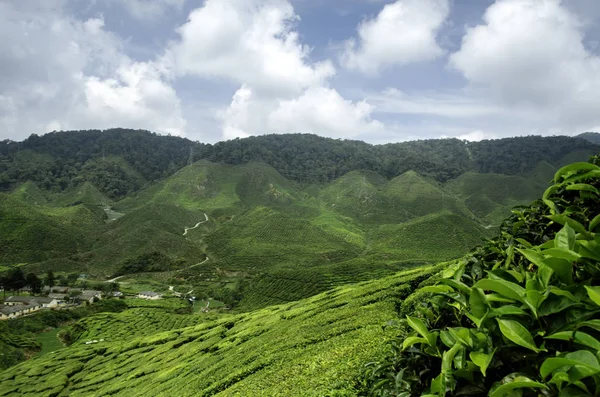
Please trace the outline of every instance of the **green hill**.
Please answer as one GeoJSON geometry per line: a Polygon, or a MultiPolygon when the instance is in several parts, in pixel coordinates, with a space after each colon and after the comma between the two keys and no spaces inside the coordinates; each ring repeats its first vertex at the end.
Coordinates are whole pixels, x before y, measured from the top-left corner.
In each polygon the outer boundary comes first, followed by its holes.
{"type": "Polygon", "coordinates": [[[38,208],[25,203],[10,196],[0,193],[0,264],[9,265],[26,262],[37,262],[53,258],[70,256],[79,252],[89,246],[86,236],[82,235],[76,228],[42,212],[38,208]]]}
{"type": "Polygon", "coordinates": [[[324,188],[319,195],[319,199],[324,202],[329,210],[334,211],[363,223],[380,223],[386,220],[393,222],[400,222],[410,218],[410,214],[400,208],[393,211],[389,207],[389,202],[383,190],[387,181],[379,175],[372,173],[368,173],[353,171],[339,178],[324,188]]]}
{"type": "Polygon", "coordinates": [[[596,132],[587,132],[577,135],[578,138],[584,139],[596,145],[600,145],[600,133],[596,132]]]}
{"type": "Polygon", "coordinates": [[[406,261],[438,261],[452,259],[460,256],[481,242],[483,237],[490,235],[482,226],[470,219],[455,213],[445,210],[438,213],[431,214],[400,224],[395,225],[387,224],[379,226],[372,235],[373,243],[370,252],[379,256],[386,256],[391,259],[406,261]]]}
{"type": "Polygon", "coordinates": [[[66,207],[80,204],[84,204],[92,206],[99,206],[104,207],[113,203],[114,202],[102,193],[90,182],[84,182],[82,185],[69,189],[56,196],[52,202],[53,206],[66,207]]]}
{"type": "Polygon", "coordinates": [[[486,225],[498,225],[506,216],[510,215],[510,209],[514,206],[528,203],[541,195],[548,185],[545,180],[550,170],[548,166],[540,165],[534,172],[544,178],[540,180],[524,176],[513,176],[497,174],[482,174],[469,172],[446,184],[446,188],[464,201],[465,205],[486,225]]]}
{"type": "Polygon", "coordinates": [[[42,191],[37,185],[30,181],[27,181],[19,186],[10,193],[11,196],[18,200],[28,204],[36,206],[39,205],[44,205],[48,203],[47,192],[42,191]]]}
{"type": "Polygon", "coordinates": [[[18,395],[23,396],[58,395],[84,396],[101,395],[128,396],[205,396],[209,395],[232,396],[343,396],[356,395],[355,381],[364,363],[384,353],[385,343],[389,337],[380,326],[395,314],[393,302],[409,294],[416,285],[434,272],[435,268],[422,268],[380,280],[335,289],[308,299],[238,315],[228,315],[212,321],[196,314],[197,325],[161,332],[174,322],[190,323],[177,315],[145,318],[152,313],[129,310],[119,314],[100,315],[86,319],[83,325],[86,339],[103,340],[91,345],[78,344],[33,359],[0,373],[0,396],[18,395]],[[146,330],[155,320],[161,324],[155,334],[147,335],[146,330]]]}
{"type": "Polygon", "coordinates": [[[283,177],[272,168],[263,164],[253,163],[241,166],[235,166],[211,163],[203,160],[183,168],[172,176],[118,203],[117,208],[126,210],[148,203],[169,203],[190,209],[201,209],[215,214],[237,212],[243,208],[250,208],[257,205],[283,205],[288,204],[295,200],[298,194],[292,183],[283,177]]]}
{"type": "Polygon", "coordinates": [[[447,211],[469,217],[473,217],[469,210],[458,199],[448,192],[444,190],[433,181],[429,181],[422,177],[414,171],[409,171],[393,179],[387,184],[386,189],[391,212],[401,211],[409,214],[411,218],[418,217],[438,212],[447,211]]]}
{"type": "Polygon", "coordinates": [[[104,226],[102,231],[90,250],[80,254],[76,259],[84,265],[87,273],[108,276],[114,273],[123,261],[147,253],[158,251],[174,259],[181,259],[190,265],[199,262],[204,259],[204,252],[200,242],[191,240],[183,235],[185,226],[193,227],[198,221],[205,219],[202,212],[190,211],[170,205],[151,204],[140,208],[115,221],[104,226]]]}

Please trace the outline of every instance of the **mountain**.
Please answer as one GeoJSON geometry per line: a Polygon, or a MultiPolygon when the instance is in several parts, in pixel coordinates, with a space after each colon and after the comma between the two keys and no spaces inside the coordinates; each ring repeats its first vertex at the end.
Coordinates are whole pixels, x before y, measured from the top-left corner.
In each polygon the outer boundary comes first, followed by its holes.
{"type": "Polygon", "coordinates": [[[174,137],[163,137],[142,131],[110,130],[54,133],[17,142],[0,142],[0,186],[14,186],[5,196],[5,217],[0,219],[0,228],[7,231],[0,263],[4,268],[20,264],[25,272],[82,272],[98,279],[110,278],[146,258],[164,258],[132,275],[148,282],[185,282],[192,289],[206,291],[246,310],[304,298],[342,284],[381,277],[418,265],[459,257],[491,234],[514,205],[526,204],[540,195],[558,167],[568,159],[585,160],[595,147],[584,140],[565,137],[529,137],[472,143],[455,140],[433,140],[374,146],[363,142],[335,140],[305,134],[263,136],[205,145],[174,137]],[[44,244],[35,244],[33,230],[44,236],[44,244]]]}
{"type": "MultiPolygon", "coordinates": [[[[516,175],[470,171],[444,181],[410,170],[390,179],[371,171],[352,171],[328,183],[306,185],[287,178],[265,163],[230,165],[201,160],[116,202],[107,198],[90,182],[57,193],[29,182],[0,197],[0,235],[3,260],[28,253],[27,246],[41,257],[25,258],[18,264],[24,271],[86,272],[92,279],[117,274],[125,268],[136,271],[119,280],[128,297],[106,301],[119,303],[119,313],[79,313],[58,333],[72,345],[45,353],[0,373],[0,395],[227,395],[354,396],[397,386],[404,367],[414,375],[401,381],[428,384],[440,371],[440,350],[448,357],[461,349],[466,359],[477,361],[477,353],[488,356],[494,371],[481,371],[477,364],[468,367],[473,377],[489,376],[490,382],[478,382],[490,387],[516,371],[533,370],[531,378],[552,385],[528,360],[554,360],[562,349],[581,349],[545,336],[558,334],[551,327],[579,326],[565,307],[585,301],[586,319],[596,320],[594,289],[598,246],[593,241],[598,222],[597,167],[590,164],[562,169],[546,201],[536,200],[531,206],[515,211],[493,234],[494,222],[510,205],[539,197],[560,161],[584,153],[578,148],[552,163],[540,160],[531,170],[516,175]],[[166,300],[145,301],[131,297],[138,291],[151,288],[165,293],[166,300]],[[576,297],[569,293],[551,294],[577,278],[583,292],[576,297]],[[435,344],[436,349],[411,350],[399,348],[410,343],[435,344]],[[199,297],[191,306],[175,296],[178,291],[199,297]],[[547,357],[528,353],[539,346],[553,350],[547,357]],[[477,352],[480,343],[493,343],[493,354],[477,352]],[[433,359],[413,366],[416,351],[433,359]],[[529,296],[546,299],[535,312],[529,296]],[[116,220],[109,216],[112,207],[124,214],[116,220]],[[153,267],[134,268],[153,257],[153,267]],[[555,306],[564,298],[573,302],[562,307],[555,306]],[[486,327],[475,327],[474,320],[486,321],[486,327]],[[493,236],[480,247],[472,249],[484,238],[493,236]],[[516,329],[527,340],[510,333],[516,329]],[[527,288],[539,295],[520,293],[527,288]],[[447,294],[432,299],[432,292],[447,294]],[[503,355],[520,348],[518,355],[503,355]],[[560,318],[558,322],[540,320],[560,318]]],[[[0,334],[0,344],[19,350],[36,348],[30,336],[18,338],[18,329],[52,320],[57,325],[61,310],[15,320],[0,334]]],[[[462,369],[452,360],[449,373],[466,393],[476,389],[464,386],[462,369]]]]}
{"type": "Polygon", "coordinates": [[[600,145],[600,133],[596,132],[587,132],[577,135],[577,137],[588,141],[596,145],[600,145]]]}
{"type": "Polygon", "coordinates": [[[371,145],[361,141],[338,140],[307,134],[266,135],[222,142],[212,145],[204,144],[173,136],[160,136],[146,131],[118,129],[101,131],[60,131],[39,136],[33,135],[21,142],[7,140],[0,142],[0,191],[9,191],[24,182],[33,181],[44,190],[61,191],[87,181],[93,183],[102,193],[113,199],[121,199],[149,183],[158,181],[172,175],[186,165],[202,159],[217,163],[240,165],[252,162],[261,162],[271,166],[288,179],[306,185],[330,182],[352,171],[374,172],[390,180],[411,170],[442,183],[455,178],[466,172],[493,173],[516,175],[530,172],[543,160],[556,167],[564,165],[563,160],[571,153],[578,152],[577,158],[583,160],[600,150],[600,146],[579,138],[561,136],[553,137],[541,137],[533,136],[469,142],[456,139],[437,139],[381,145],[371,145]]]}

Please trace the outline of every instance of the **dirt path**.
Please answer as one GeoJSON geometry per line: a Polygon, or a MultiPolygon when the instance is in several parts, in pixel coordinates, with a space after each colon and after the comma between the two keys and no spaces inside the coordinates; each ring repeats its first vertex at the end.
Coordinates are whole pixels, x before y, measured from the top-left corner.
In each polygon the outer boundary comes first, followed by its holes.
{"type": "Polygon", "coordinates": [[[201,262],[196,264],[189,267],[188,268],[188,269],[191,268],[201,265],[205,263],[209,260],[209,257],[207,256],[204,261],[201,262]]]}
{"type": "Polygon", "coordinates": [[[113,282],[117,282],[115,281],[121,278],[125,276],[123,275],[122,275],[106,281],[107,282],[111,283],[113,282]]]}
{"type": "Polygon", "coordinates": [[[197,223],[194,227],[185,227],[183,235],[184,236],[187,234],[188,230],[192,230],[196,228],[200,225],[208,221],[209,219],[205,212],[204,214],[205,218],[205,220],[203,221],[201,221],[197,223]]]}

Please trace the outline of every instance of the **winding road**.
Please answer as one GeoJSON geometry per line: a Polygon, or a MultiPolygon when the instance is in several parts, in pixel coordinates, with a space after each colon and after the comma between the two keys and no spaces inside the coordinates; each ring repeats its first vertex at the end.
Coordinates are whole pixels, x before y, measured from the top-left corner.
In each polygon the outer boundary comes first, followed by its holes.
{"type": "Polygon", "coordinates": [[[194,227],[185,227],[183,235],[184,236],[187,234],[188,230],[192,230],[196,228],[200,225],[208,221],[209,220],[207,215],[204,212],[205,220],[203,221],[201,221],[197,223],[194,227]]]}

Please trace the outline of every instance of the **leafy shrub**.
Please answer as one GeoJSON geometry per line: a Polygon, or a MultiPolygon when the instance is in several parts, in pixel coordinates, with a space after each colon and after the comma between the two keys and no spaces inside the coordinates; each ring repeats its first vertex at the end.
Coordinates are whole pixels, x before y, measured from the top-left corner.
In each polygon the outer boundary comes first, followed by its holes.
{"type": "Polygon", "coordinates": [[[600,167],[592,163],[599,161],[596,156],[591,163],[577,163],[561,168],[541,200],[528,207],[513,210],[513,216],[503,223],[499,236],[446,269],[438,283],[421,289],[417,299],[409,299],[408,307],[417,309],[404,320],[391,324],[402,335],[391,344],[391,353],[385,361],[367,365],[363,382],[365,392],[372,396],[453,395],[526,396],[561,396],[596,395],[600,393],[600,226],[600,167]]]}

